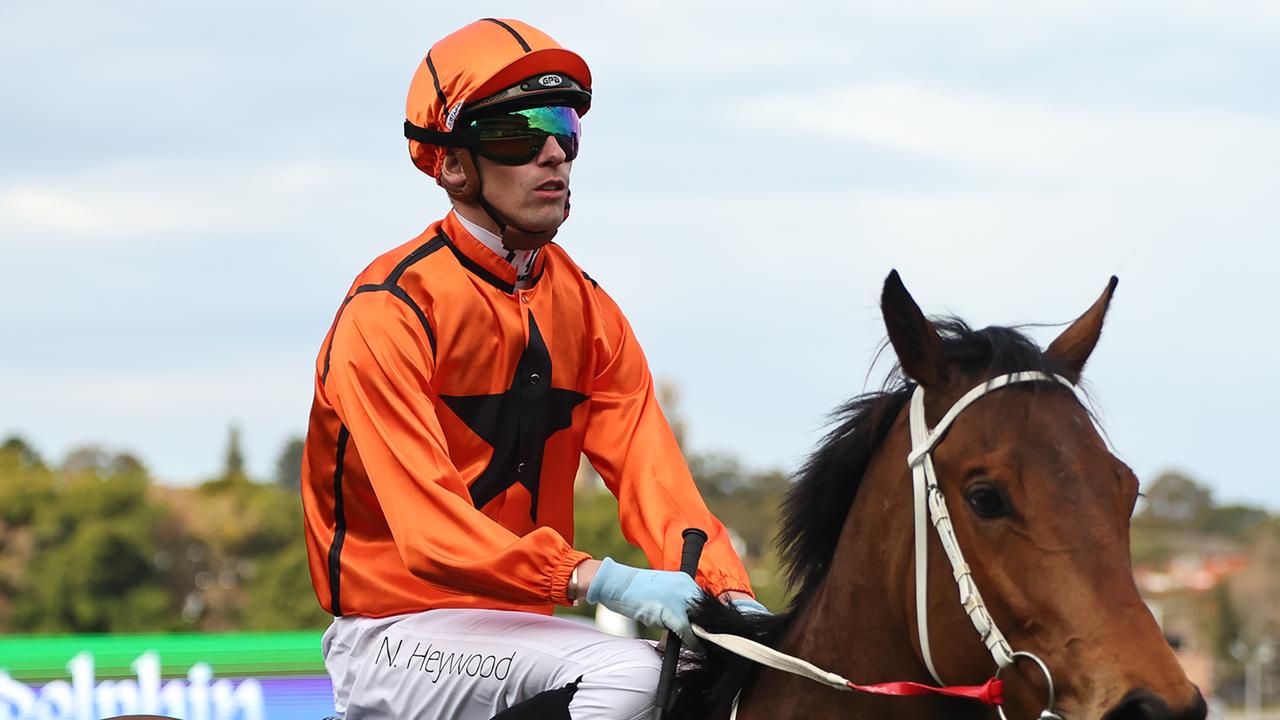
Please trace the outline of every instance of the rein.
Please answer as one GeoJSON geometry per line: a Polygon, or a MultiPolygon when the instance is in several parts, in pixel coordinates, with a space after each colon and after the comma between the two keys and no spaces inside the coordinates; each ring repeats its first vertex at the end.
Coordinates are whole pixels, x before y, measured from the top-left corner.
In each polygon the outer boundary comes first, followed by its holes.
{"type": "MultiPolygon", "coordinates": [[[[1074,385],[1064,377],[1035,371],[1008,374],[992,378],[969,391],[954,404],[935,427],[930,430],[925,415],[923,386],[917,386],[911,399],[909,416],[912,450],[907,459],[913,479],[917,622],[922,659],[938,687],[911,682],[893,682],[869,685],[858,685],[840,676],[746,638],[729,634],[709,633],[699,626],[691,626],[696,636],[740,656],[774,669],[801,676],[840,690],[899,696],[915,696],[933,694],[972,699],[995,706],[1001,719],[1007,720],[1003,707],[1003,682],[999,675],[1019,659],[1031,661],[1041,670],[1047,682],[1047,703],[1038,720],[1064,720],[1054,711],[1055,695],[1052,676],[1047,665],[1032,653],[1013,650],[991,617],[978,589],[958,543],[947,506],[933,467],[932,453],[961,412],[984,395],[1008,385],[1027,382],[1053,382],[1074,390],[1074,385]],[[927,622],[927,518],[931,520],[951,566],[962,606],[997,666],[996,675],[981,686],[946,686],[936,670],[931,656],[927,622]]],[[[735,698],[729,720],[736,720],[739,700],[735,698]]]]}

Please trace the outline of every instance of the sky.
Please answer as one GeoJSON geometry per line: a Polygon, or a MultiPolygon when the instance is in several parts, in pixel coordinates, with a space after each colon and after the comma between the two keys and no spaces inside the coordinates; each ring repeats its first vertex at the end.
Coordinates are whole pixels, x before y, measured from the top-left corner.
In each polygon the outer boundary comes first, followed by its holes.
{"type": "MultiPolygon", "coordinates": [[[[166,483],[192,483],[219,471],[230,424],[240,426],[251,472],[267,477],[285,440],[305,432],[316,352],[350,281],[373,257],[412,238],[449,208],[442,191],[410,164],[401,132],[405,95],[414,70],[433,41],[480,16],[523,18],[582,55],[593,69],[594,99],[572,175],[573,215],[556,238],[627,313],[658,379],[678,386],[692,450],[738,455],[749,467],[794,469],[821,438],[829,410],[856,393],[878,387],[886,366],[870,367],[885,333],[876,303],[885,276],[896,267],[926,313],[959,315],[975,326],[1067,322],[1088,308],[1114,273],[1121,282],[1087,378],[1117,452],[1146,481],[1176,469],[1213,488],[1217,500],[1280,507],[1280,482],[1267,457],[1280,401],[1276,239],[1280,231],[1280,6],[1270,2],[787,2],[457,3],[202,0],[110,2],[8,0],[0,5],[0,378],[0,435],[20,433],[51,459],[85,443],[136,453],[166,483]]],[[[1036,327],[1030,334],[1046,346],[1059,330],[1036,327]]]]}

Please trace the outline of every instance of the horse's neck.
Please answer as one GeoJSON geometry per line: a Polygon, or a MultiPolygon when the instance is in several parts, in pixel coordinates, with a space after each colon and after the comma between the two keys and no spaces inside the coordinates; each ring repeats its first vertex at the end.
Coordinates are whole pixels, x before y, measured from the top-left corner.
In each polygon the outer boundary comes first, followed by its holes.
{"type": "MultiPolygon", "coordinates": [[[[867,473],[841,534],[827,577],[794,622],[780,649],[859,684],[898,681],[932,682],[915,649],[913,607],[910,603],[912,560],[912,515],[910,487],[893,486],[902,473],[888,463],[907,456],[905,433],[895,432],[867,473]]],[[[987,713],[950,702],[916,698],[907,699],[827,690],[805,679],[768,671],[761,674],[751,691],[753,710],[740,714],[740,720],[816,717],[848,718],[969,717],[988,717],[987,713]]]]}
{"type": "Polygon", "coordinates": [[[912,567],[912,513],[910,488],[895,487],[892,479],[900,475],[886,460],[906,456],[906,443],[899,433],[894,433],[870,466],[844,525],[828,574],[788,640],[795,642],[797,649],[837,664],[843,670],[831,668],[856,682],[878,682],[884,680],[916,680],[923,671],[909,633],[910,608],[905,606],[913,584],[908,575],[912,567]]]}

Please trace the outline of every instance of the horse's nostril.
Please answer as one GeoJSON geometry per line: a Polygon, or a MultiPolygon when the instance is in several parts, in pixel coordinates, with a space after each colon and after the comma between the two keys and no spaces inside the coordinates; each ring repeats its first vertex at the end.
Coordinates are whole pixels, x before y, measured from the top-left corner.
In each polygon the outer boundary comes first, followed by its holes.
{"type": "Polygon", "coordinates": [[[1208,707],[1197,687],[1194,700],[1190,708],[1174,716],[1176,720],[1205,720],[1208,716],[1208,707]]]}
{"type": "Polygon", "coordinates": [[[1204,720],[1207,716],[1207,706],[1198,691],[1190,708],[1177,712],[1173,711],[1163,699],[1148,690],[1133,690],[1115,707],[1110,710],[1103,716],[1103,720],[1204,720]]]}
{"type": "Polygon", "coordinates": [[[1103,720],[1173,720],[1174,716],[1166,703],[1156,695],[1146,690],[1135,690],[1128,693],[1122,701],[1103,716],[1103,720]]]}

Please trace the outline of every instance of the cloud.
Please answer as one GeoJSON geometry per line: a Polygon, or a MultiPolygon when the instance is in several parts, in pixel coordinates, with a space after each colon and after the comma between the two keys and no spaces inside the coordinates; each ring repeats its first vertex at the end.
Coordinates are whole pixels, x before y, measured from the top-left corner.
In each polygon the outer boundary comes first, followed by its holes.
{"type": "Polygon", "coordinates": [[[204,158],[179,160],[136,161],[107,167],[82,168],[58,178],[0,180],[0,247],[29,246],[56,237],[61,249],[102,248],[105,240],[117,249],[181,242],[182,236],[252,231],[256,233],[294,229],[318,196],[341,194],[340,178],[359,174],[359,170],[333,160],[284,161],[244,166],[204,158]]]}
{"type": "Polygon", "coordinates": [[[1280,173],[1280,122],[1276,118],[1202,109],[1132,110],[1044,103],[912,84],[870,83],[833,86],[803,95],[755,95],[728,104],[723,116],[749,129],[789,134],[811,144],[833,140],[884,148],[953,164],[976,175],[1028,183],[1070,182],[1112,186],[1130,183],[1134,178],[1155,179],[1162,183],[1193,182],[1230,173],[1235,181],[1274,181],[1280,173]]]}
{"type": "Polygon", "coordinates": [[[45,232],[50,234],[83,236],[94,232],[105,214],[101,209],[90,207],[91,203],[78,200],[68,194],[42,187],[19,187],[0,192],[0,218],[5,220],[4,226],[8,233],[45,232]]]}

